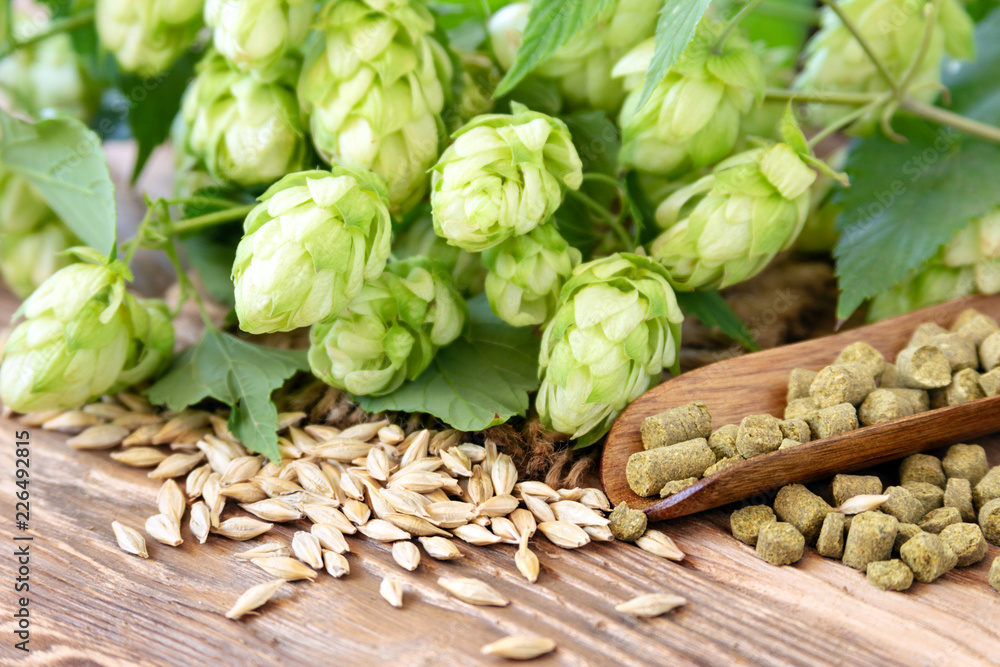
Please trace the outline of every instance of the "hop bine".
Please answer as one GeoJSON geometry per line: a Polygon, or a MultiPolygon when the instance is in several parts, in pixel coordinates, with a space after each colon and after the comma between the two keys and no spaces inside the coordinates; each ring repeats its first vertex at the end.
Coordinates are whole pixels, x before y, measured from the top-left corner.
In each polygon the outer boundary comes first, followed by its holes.
{"type": "Polygon", "coordinates": [[[484,250],[514,236],[527,233],[550,218],[561,203],[565,188],[578,189],[582,181],[582,164],[566,125],[561,121],[513,102],[513,114],[479,115],[454,134],[455,141],[443,154],[433,169],[431,203],[436,232],[451,244],[472,252],[484,250]]]}
{"type": "Polygon", "coordinates": [[[184,141],[187,152],[201,161],[213,176],[223,182],[246,186],[269,184],[288,173],[304,169],[306,162],[306,144],[293,85],[295,61],[284,61],[265,73],[245,74],[233,69],[224,58],[215,54],[204,59],[185,96],[182,109],[184,141]]]}
{"type": "MultiPolygon", "coordinates": [[[[613,113],[621,106],[625,93],[622,83],[612,75],[612,69],[617,61],[636,45],[653,36],[659,11],[663,4],[662,0],[613,0],[591,21],[583,27],[551,56],[542,62],[534,71],[537,75],[555,82],[560,92],[574,107],[594,108],[613,113]]],[[[506,6],[495,13],[488,24],[491,45],[500,64],[506,71],[511,68],[521,45],[531,3],[521,2],[506,6]]]]}
{"type": "Polygon", "coordinates": [[[582,259],[580,251],[569,245],[552,224],[544,224],[521,236],[515,236],[483,253],[483,263],[488,269],[485,286],[491,308],[496,315],[513,326],[544,325],[553,316],[562,286],[582,259]]]}
{"type": "Polygon", "coordinates": [[[434,17],[422,3],[408,0],[340,0],[323,5],[308,44],[297,91],[302,108],[309,116],[311,134],[317,151],[327,162],[371,170],[387,183],[389,201],[394,212],[405,212],[418,203],[427,190],[427,171],[439,155],[441,116],[453,70],[445,50],[430,34],[434,29],[434,17]]]}
{"type": "MultiPolygon", "coordinates": [[[[824,7],[821,16],[821,28],[806,45],[806,64],[794,83],[797,89],[813,93],[887,92],[890,86],[859,42],[831,8],[824,7]]],[[[899,81],[912,65],[921,49],[927,27],[927,16],[924,11],[925,3],[911,0],[840,0],[838,4],[894,78],[899,81]]],[[[926,53],[911,78],[908,92],[919,101],[932,102],[940,90],[942,60],[946,54],[955,59],[973,59],[975,51],[972,21],[959,0],[941,0],[936,3],[935,21],[926,53]]],[[[852,110],[838,105],[816,104],[807,108],[811,124],[828,125],[852,110]]],[[[870,116],[855,125],[855,132],[868,133],[874,127],[870,116]]]]}
{"type": "Polygon", "coordinates": [[[244,225],[244,236],[238,246],[232,274],[235,288],[236,309],[241,329],[250,333],[287,331],[312,325],[340,313],[361,290],[364,282],[380,276],[390,252],[391,221],[387,207],[385,184],[372,173],[338,166],[329,171],[307,171],[287,175],[263,194],[259,204],[248,216],[244,225]]]}
{"type": "Polygon", "coordinates": [[[627,253],[620,253],[579,265],[561,291],[557,312],[544,331],[539,363],[542,380],[535,406],[543,424],[578,439],[580,445],[589,445],[604,435],[619,412],[658,381],[663,368],[673,366],[677,359],[683,317],[664,269],[650,259],[627,253]]]}
{"type": "Polygon", "coordinates": [[[96,13],[96,28],[101,45],[113,53],[120,67],[125,71],[150,76],[166,70],[181,55],[190,47],[202,25],[203,0],[97,0],[96,13]]]}
{"type": "Polygon", "coordinates": [[[631,91],[618,118],[622,131],[622,145],[618,160],[623,166],[662,176],[674,176],[717,162],[732,151],[740,135],[741,120],[763,96],[765,81],[763,67],[749,40],[740,34],[731,34],[721,48],[716,50],[716,43],[725,28],[724,24],[706,19],[699,24],[695,36],[677,62],[642,107],[637,109],[646,72],[653,57],[654,45],[651,39],[638,46],[616,65],[614,74],[625,78],[625,84],[631,91]]]}
{"type": "Polygon", "coordinates": [[[314,3],[307,0],[206,0],[204,14],[206,24],[213,29],[213,42],[216,49],[237,69],[242,71],[255,70],[265,70],[274,65],[287,53],[293,50],[304,41],[309,31],[314,12],[314,3]]]}
{"type": "Polygon", "coordinates": [[[357,395],[382,395],[394,391],[406,380],[415,379],[427,368],[439,348],[452,342],[462,333],[468,322],[468,309],[444,266],[427,258],[414,258],[390,264],[379,278],[367,282],[361,292],[341,314],[331,320],[313,326],[310,335],[309,361],[314,374],[329,384],[357,395]]]}
{"type": "Polygon", "coordinates": [[[711,174],[677,191],[661,203],[656,212],[657,223],[666,229],[652,244],[651,255],[666,268],[675,287],[683,291],[721,288],[749,279],[761,271],[779,251],[789,248],[795,241],[804,224],[809,208],[809,189],[817,175],[791,146],[780,143],[738,154],[719,164],[711,174]]]}

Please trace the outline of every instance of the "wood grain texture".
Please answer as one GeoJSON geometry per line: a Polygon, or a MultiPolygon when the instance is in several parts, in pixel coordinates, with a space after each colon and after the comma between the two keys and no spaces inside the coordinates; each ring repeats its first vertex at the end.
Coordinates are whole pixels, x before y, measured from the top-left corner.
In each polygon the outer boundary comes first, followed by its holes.
{"type": "Polygon", "coordinates": [[[704,401],[712,417],[714,429],[726,424],[738,424],[746,415],[767,413],[780,417],[784,411],[789,372],[796,367],[817,370],[833,362],[842,347],[861,340],[875,347],[888,359],[894,359],[919,324],[932,321],[947,327],[962,310],[972,307],[1000,320],[1000,295],[969,297],[820,339],[812,340],[735,358],[691,371],[651,389],[626,409],[613,426],[602,453],[601,478],[611,502],[628,502],[630,507],[642,508],[652,520],[663,520],[714,508],[759,494],[772,494],[784,484],[813,481],[892,460],[920,451],[1000,432],[1000,396],[918,414],[761,456],[723,470],[666,499],[637,496],[629,486],[624,472],[629,456],[643,449],[639,428],[644,418],[695,400],[704,401]]]}
{"type": "MultiPolygon", "coordinates": [[[[58,667],[140,665],[349,665],[462,666],[505,663],[478,655],[479,647],[508,633],[538,633],[557,641],[557,652],[531,665],[914,665],[989,665],[1000,655],[1000,598],[986,583],[988,561],[902,594],[877,591],[859,573],[810,551],[796,567],[771,567],[729,535],[727,516],[718,510],[661,524],[689,556],[682,564],[665,561],[624,543],[593,544],[576,551],[563,551],[538,538],[530,543],[543,565],[538,584],[528,584],[515,571],[512,546],[477,548],[459,543],[465,559],[442,563],[426,559],[412,575],[394,565],[387,546],[351,537],[351,574],[338,581],[322,573],[315,583],[287,584],[260,614],[235,623],[221,616],[243,590],[268,578],[254,566],[235,560],[233,554],[260,542],[242,544],[216,537],[200,546],[184,527],[184,544],[174,549],[149,540],[149,561],[119,551],[109,525],[115,519],[140,530],[154,509],[158,482],[110,460],[105,453],[72,451],[64,445],[65,437],[31,428],[32,470],[32,653],[27,658],[12,648],[13,568],[13,434],[24,426],[0,419],[0,469],[6,472],[0,490],[0,569],[3,615],[0,625],[0,665],[28,664],[58,667]],[[451,598],[433,583],[442,574],[485,578],[514,602],[507,608],[474,607],[451,598]],[[688,605],[666,617],[648,620],[624,618],[612,609],[617,602],[651,590],[686,596],[688,605]],[[394,611],[377,594],[380,578],[390,572],[405,586],[404,609],[394,611]]],[[[292,532],[307,526],[296,522],[276,529],[267,537],[289,543],[292,532]]],[[[1000,441],[987,443],[992,463],[1000,463],[1000,441]]],[[[12,300],[0,293],[0,317],[12,312],[12,300]]],[[[989,561],[1000,554],[1000,548],[991,547],[989,561]]]]}

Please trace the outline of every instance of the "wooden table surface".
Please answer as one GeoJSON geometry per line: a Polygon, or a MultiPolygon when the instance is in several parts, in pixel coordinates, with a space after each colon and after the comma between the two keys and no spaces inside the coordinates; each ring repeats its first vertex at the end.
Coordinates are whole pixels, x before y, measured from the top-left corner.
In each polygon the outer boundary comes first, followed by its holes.
{"type": "MultiPolygon", "coordinates": [[[[992,545],[987,559],[975,567],[952,571],[933,584],[917,584],[907,593],[882,592],[867,584],[863,574],[808,550],[804,559],[792,567],[771,567],[729,535],[727,512],[714,511],[660,525],[689,556],[683,563],[665,561],[624,543],[595,543],[575,551],[560,550],[541,538],[531,541],[543,567],[537,585],[523,581],[513,565],[514,546],[479,548],[460,543],[465,559],[441,563],[425,558],[414,574],[395,566],[387,546],[351,537],[351,574],[339,581],[322,572],[317,581],[287,584],[261,614],[236,623],[221,616],[241,592],[269,578],[254,566],[236,560],[232,554],[250,546],[214,536],[200,546],[184,526],[185,544],[175,549],[149,540],[150,560],[125,554],[116,545],[110,525],[113,519],[140,529],[155,511],[156,481],[110,460],[105,453],[72,451],[64,445],[65,436],[31,428],[31,528],[26,534],[14,529],[14,433],[25,428],[13,421],[0,420],[0,469],[5,470],[0,492],[0,565],[3,611],[0,623],[0,664],[68,665],[474,665],[504,662],[479,655],[479,647],[507,634],[538,633],[556,640],[558,651],[532,665],[826,664],[845,665],[980,665],[1000,663],[1000,595],[986,584],[988,565],[1000,550],[992,545]],[[31,655],[14,650],[14,535],[31,535],[31,655]],[[485,578],[513,601],[507,608],[474,607],[450,597],[434,583],[443,574],[485,578]],[[613,611],[614,604],[649,590],[684,595],[689,604],[670,615],[650,620],[626,618],[613,611]],[[395,610],[378,596],[378,583],[389,572],[405,582],[404,608],[395,610]]],[[[9,295],[0,293],[0,318],[5,322],[15,304],[9,295]]],[[[296,524],[285,524],[268,535],[288,543],[296,524]]],[[[993,464],[1000,464],[1000,438],[986,443],[993,464]]]]}

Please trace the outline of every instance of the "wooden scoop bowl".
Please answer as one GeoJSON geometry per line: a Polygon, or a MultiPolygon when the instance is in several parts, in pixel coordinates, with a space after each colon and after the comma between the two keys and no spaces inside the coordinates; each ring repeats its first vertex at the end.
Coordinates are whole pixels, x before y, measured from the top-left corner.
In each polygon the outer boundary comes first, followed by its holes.
{"type": "Polygon", "coordinates": [[[691,514],[761,494],[767,499],[783,485],[813,481],[906,456],[913,453],[1000,432],[1000,395],[934,410],[760,456],[724,469],[667,498],[641,497],[630,490],[625,474],[628,456],[643,449],[639,424],[646,417],[695,400],[703,401],[711,413],[714,429],[729,423],[739,424],[746,415],[767,413],[780,417],[784,414],[788,375],[796,367],[818,370],[832,363],[842,348],[856,341],[868,342],[891,360],[905,346],[917,325],[932,321],[948,329],[961,310],[972,307],[1000,321],[1000,295],[968,297],[834,335],[721,361],[683,374],[651,389],[630,405],[616,420],[603,447],[600,476],[606,493],[614,505],[626,500],[631,508],[643,509],[651,520],[663,520],[691,514]]]}

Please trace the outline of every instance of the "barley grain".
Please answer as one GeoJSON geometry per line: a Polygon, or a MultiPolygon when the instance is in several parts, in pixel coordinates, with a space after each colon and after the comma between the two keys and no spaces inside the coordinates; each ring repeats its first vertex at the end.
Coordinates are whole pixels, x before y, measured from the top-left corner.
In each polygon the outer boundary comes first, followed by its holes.
{"type": "Polygon", "coordinates": [[[158,514],[148,518],[145,524],[145,529],[147,533],[157,541],[170,546],[179,546],[184,541],[181,537],[179,524],[173,517],[165,514],[158,514]]]}
{"type": "Polygon", "coordinates": [[[112,521],[112,527],[118,546],[124,551],[145,558],[149,557],[145,541],[141,534],[136,530],[130,527],[124,525],[117,521],[112,521]]]}
{"type": "Polygon", "coordinates": [[[414,543],[410,541],[398,541],[393,544],[392,551],[393,558],[399,566],[409,571],[413,571],[418,567],[420,560],[420,552],[414,543]]]}
{"type": "Polygon", "coordinates": [[[470,604],[482,606],[507,606],[511,601],[488,584],[477,579],[461,577],[439,577],[436,583],[457,598],[470,604]]]}
{"type": "Polygon", "coordinates": [[[530,660],[549,653],[555,650],[556,644],[552,639],[536,636],[509,636],[486,645],[481,648],[481,654],[516,660],[530,660]]]}
{"type": "Polygon", "coordinates": [[[293,535],[291,546],[293,554],[300,560],[314,568],[318,569],[323,567],[322,546],[319,539],[314,534],[302,531],[298,531],[293,535]]]}
{"type": "Polygon", "coordinates": [[[656,617],[686,604],[686,600],[682,597],[670,594],[652,593],[638,596],[615,606],[616,611],[634,616],[647,617],[656,617]]]}
{"type": "Polygon", "coordinates": [[[436,560],[453,560],[462,558],[463,556],[452,540],[441,537],[419,537],[418,540],[421,544],[428,555],[436,560]]]}
{"type": "Polygon", "coordinates": [[[291,581],[306,579],[315,579],[317,573],[311,568],[299,561],[287,556],[270,556],[254,558],[249,561],[272,576],[291,581]]]}
{"type": "Polygon", "coordinates": [[[247,517],[235,517],[220,522],[213,532],[230,539],[241,541],[252,539],[266,532],[272,528],[274,524],[247,517]]]}
{"type": "Polygon", "coordinates": [[[271,599],[286,580],[278,578],[272,581],[256,585],[247,590],[238,598],[229,611],[225,614],[226,618],[235,620],[252,611],[262,606],[271,599]]]}

